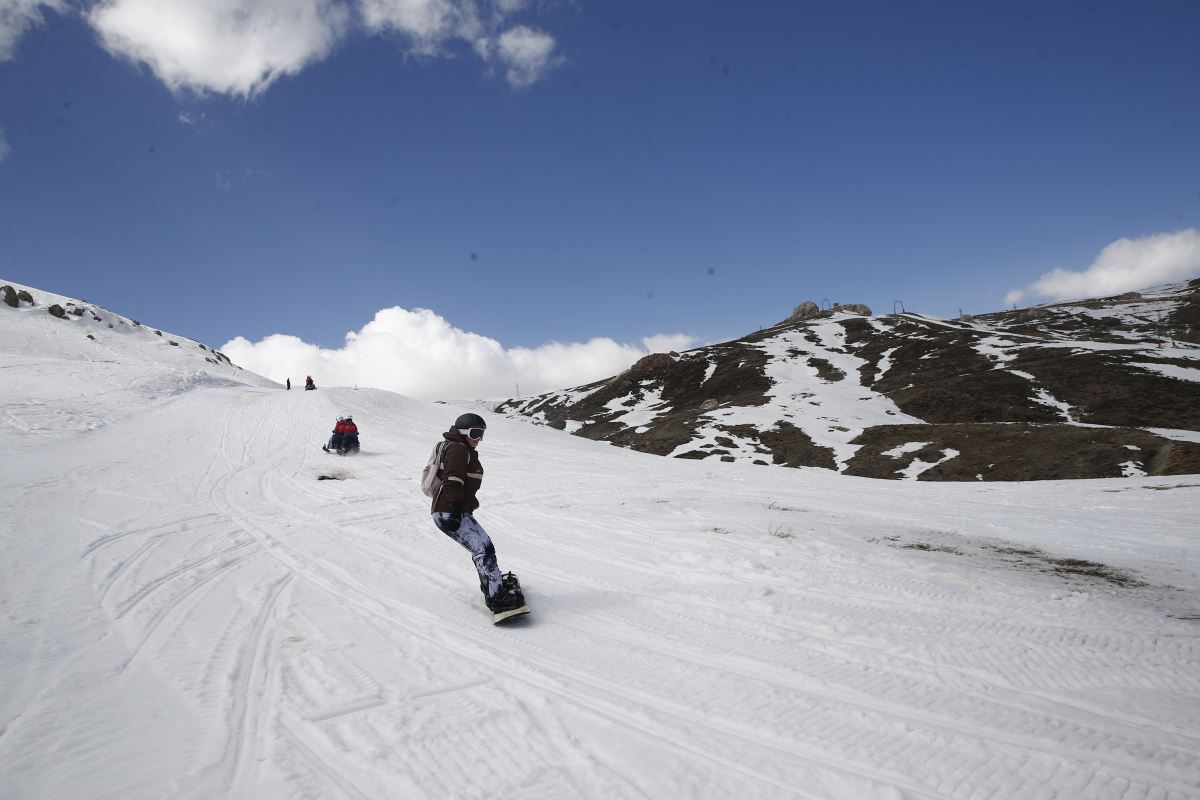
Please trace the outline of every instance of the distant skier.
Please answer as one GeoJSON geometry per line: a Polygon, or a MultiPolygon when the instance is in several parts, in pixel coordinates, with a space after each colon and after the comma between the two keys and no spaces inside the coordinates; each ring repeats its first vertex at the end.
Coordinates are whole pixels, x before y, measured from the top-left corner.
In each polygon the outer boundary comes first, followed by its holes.
{"type": "Polygon", "coordinates": [[[286,379],[286,389],[290,391],[291,387],[290,377],[286,379]]]}
{"type": "Polygon", "coordinates": [[[483,469],[476,451],[486,431],[486,423],[478,414],[469,413],[459,416],[450,430],[442,434],[445,443],[434,450],[441,458],[432,465],[442,480],[433,496],[431,511],[434,524],[444,533],[470,552],[477,571],[487,607],[494,613],[494,622],[527,611],[517,578],[510,573],[502,574],[498,565],[495,549],[490,537],[476,520],[473,513],[479,506],[477,494],[483,480],[483,469]]]}
{"type": "Polygon", "coordinates": [[[311,376],[307,376],[305,384],[305,390],[315,390],[316,388],[314,380],[311,376]]]}

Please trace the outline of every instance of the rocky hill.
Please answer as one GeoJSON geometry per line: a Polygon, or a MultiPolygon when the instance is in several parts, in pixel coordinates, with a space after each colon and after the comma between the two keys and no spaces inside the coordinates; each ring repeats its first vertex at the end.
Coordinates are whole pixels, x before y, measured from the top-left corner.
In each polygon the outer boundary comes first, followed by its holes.
{"type": "Polygon", "coordinates": [[[808,302],[782,323],[735,340],[684,352],[647,356],[621,375],[564,391],[504,401],[496,411],[620,446],[671,457],[819,467],[859,476],[932,480],[1026,480],[1200,473],[1200,284],[1199,280],[1115,296],[943,321],[910,313],[874,316],[862,305],[821,311],[808,302]]]}
{"type": "MultiPolygon", "coordinates": [[[[27,320],[34,318],[45,325],[58,328],[63,337],[76,335],[93,343],[95,347],[104,348],[106,342],[116,341],[114,337],[135,337],[140,344],[163,345],[182,348],[175,364],[181,367],[195,361],[202,361],[210,367],[242,372],[227,356],[215,349],[195,340],[143,325],[138,321],[118,314],[98,305],[0,279],[0,312],[13,311],[27,313],[3,318],[10,323],[17,319],[27,320]],[[47,315],[58,322],[48,321],[41,315],[47,315]]],[[[18,329],[14,324],[3,328],[16,337],[18,329]]]]}
{"type": "Polygon", "coordinates": [[[59,437],[102,428],[198,387],[277,386],[274,382],[233,364],[227,356],[208,345],[146,324],[91,303],[0,279],[0,403],[7,411],[0,415],[0,433],[44,437],[59,437]],[[48,364],[61,379],[49,385],[38,377],[48,364]]]}

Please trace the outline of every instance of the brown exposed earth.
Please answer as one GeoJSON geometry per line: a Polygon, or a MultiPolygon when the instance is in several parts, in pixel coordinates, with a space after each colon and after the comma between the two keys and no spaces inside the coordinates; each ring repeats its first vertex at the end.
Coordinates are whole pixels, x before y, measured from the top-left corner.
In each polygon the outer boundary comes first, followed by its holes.
{"type": "Polygon", "coordinates": [[[1130,463],[1149,475],[1174,475],[1200,472],[1200,444],[1172,441],[1140,429],[1082,427],[1057,424],[1001,423],[876,426],[867,430],[853,441],[861,447],[847,465],[846,474],[878,478],[897,478],[916,460],[937,465],[919,474],[919,480],[963,481],[984,480],[1022,481],[1052,479],[1121,477],[1125,472],[1121,465],[1130,463]],[[894,456],[885,454],[905,444],[927,442],[921,449],[894,456]],[[943,461],[947,449],[958,452],[954,457],[943,461]]]}
{"type": "Polygon", "coordinates": [[[828,469],[877,478],[900,478],[916,460],[932,466],[919,474],[921,480],[1027,480],[1116,477],[1126,474],[1174,475],[1200,473],[1200,443],[1161,431],[1200,431],[1200,379],[1200,361],[1200,282],[1198,278],[1162,294],[1135,293],[943,321],[906,313],[874,317],[802,304],[786,322],[741,338],[682,353],[652,354],[621,375],[567,391],[505,401],[497,409],[586,437],[658,455],[828,469]],[[914,442],[922,447],[894,457],[883,454],[914,442]],[[862,423],[881,416],[897,423],[862,423]]]}

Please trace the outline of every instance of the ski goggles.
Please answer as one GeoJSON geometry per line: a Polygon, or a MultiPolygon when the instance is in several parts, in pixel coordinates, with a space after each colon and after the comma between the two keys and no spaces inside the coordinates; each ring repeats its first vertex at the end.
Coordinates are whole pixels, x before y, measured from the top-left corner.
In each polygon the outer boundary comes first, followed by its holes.
{"type": "Polygon", "coordinates": [[[467,429],[458,429],[459,433],[474,440],[482,440],[485,432],[485,428],[475,427],[467,429]]]}

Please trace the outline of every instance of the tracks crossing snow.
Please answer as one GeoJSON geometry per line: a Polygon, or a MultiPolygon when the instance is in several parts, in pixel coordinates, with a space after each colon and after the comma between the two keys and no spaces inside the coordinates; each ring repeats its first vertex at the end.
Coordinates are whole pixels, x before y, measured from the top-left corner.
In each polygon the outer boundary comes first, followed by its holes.
{"type": "MultiPolygon", "coordinates": [[[[75,522],[72,557],[106,626],[104,674],[117,690],[114,708],[152,729],[175,732],[171,759],[147,778],[162,793],[186,784],[194,796],[623,797],[1185,798],[1196,795],[1200,640],[1194,625],[1100,592],[1067,591],[1048,578],[995,571],[946,555],[883,547],[870,541],[891,513],[825,508],[806,497],[803,472],[770,495],[796,497],[780,509],[750,473],[656,460],[498,420],[481,518],[496,540],[503,566],[522,574],[535,615],[520,629],[493,629],[477,595],[467,555],[433,529],[413,481],[446,408],[400,402],[381,393],[338,391],[311,393],[228,389],[185,395],[138,429],[140,461],[117,469],[99,459],[24,485],[27,499],[60,497],[75,522]],[[317,483],[317,442],[334,416],[349,411],[364,422],[364,454],[345,462],[348,480],[317,483]],[[173,729],[138,711],[137,693],[148,690],[188,723],[173,729]],[[788,538],[767,534],[783,518],[788,538]]],[[[36,720],[71,724],[45,699],[72,689],[69,666],[55,674],[26,672],[13,683],[29,701],[0,723],[0,761],[26,797],[38,794],[36,720]]],[[[90,745],[117,765],[133,771],[143,756],[115,739],[90,745]]]]}

